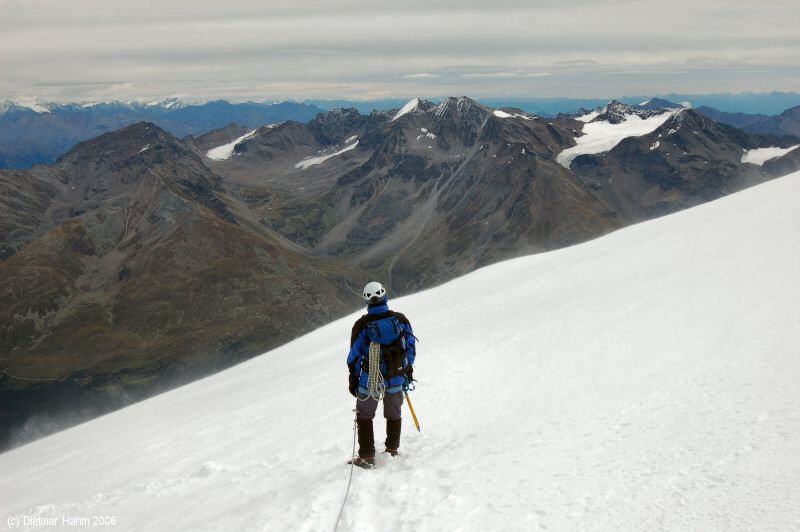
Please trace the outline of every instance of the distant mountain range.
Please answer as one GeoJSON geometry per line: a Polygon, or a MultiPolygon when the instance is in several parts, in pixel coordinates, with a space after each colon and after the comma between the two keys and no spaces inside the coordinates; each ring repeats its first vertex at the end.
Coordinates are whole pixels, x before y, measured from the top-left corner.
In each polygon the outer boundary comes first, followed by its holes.
{"type": "Polygon", "coordinates": [[[234,122],[243,126],[257,127],[269,123],[276,123],[288,120],[308,121],[323,110],[313,105],[289,102],[271,104],[261,103],[246,103],[234,104],[221,100],[195,105],[184,104],[173,98],[152,103],[130,102],[119,102],[72,104],[53,104],[31,103],[24,105],[11,102],[0,103],[0,168],[24,169],[37,164],[48,164],[82,141],[136,122],[149,121],[178,137],[208,132],[234,122]]]}
{"type": "MultiPolygon", "coordinates": [[[[800,92],[771,92],[769,93],[729,93],[707,94],[661,94],[658,98],[695,107],[706,106],[729,112],[772,115],[778,114],[789,108],[800,104],[800,92]]],[[[503,98],[489,97],[480,99],[483,104],[498,108],[507,107],[515,107],[540,116],[551,117],[563,113],[573,113],[582,108],[592,108],[605,105],[610,98],[587,98],[583,99],[558,97],[554,98],[507,97],[503,98]]],[[[355,108],[365,115],[374,110],[385,110],[400,108],[407,100],[393,99],[363,101],[341,100],[309,100],[305,102],[329,110],[335,108],[355,108]]],[[[628,105],[635,105],[654,96],[619,96],[617,100],[628,105]]]]}
{"type": "MultiPolygon", "coordinates": [[[[58,104],[33,101],[0,103],[0,168],[25,169],[37,164],[50,164],[79,142],[139,121],[150,121],[179,138],[189,135],[196,136],[233,124],[252,129],[266,124],[287,121],[307,122],[324,110],[339,108],[353,108],[363,113],[401,108],[405,101],[396,99],[361,101],[337,100],[308,100],[304,102],[263,103],[253,102],[235,104],[222,100],[198,104],[187,104],[174,98],[151,102],[121,101],[58,104]]],[[[794,126],[784,124],[778,128],[767,125],[780,119],[770,113],[779,113],[800,103],[800,93],[746,94],[670,95],[660,98],[632,97],[620,98],[619,102],[636,107],[647,101],[652,108],[684,105],[698,107],[708,116],[751,132],[763,134],[798,134],[797,116],[788,117],[794,126]],[[750,122],[760,122],[759,127],[748,129],[750,122]]],[[[601,106],[608,102],[602,99],[535,98],[489,98],[482,103],[497,108],[512,107],[546,118],[601,106]]]]}
{"type": "Polygon", "coordinates": [[[781,136],[792,136],[800,138],[800,104],[784,111],[778,115],[772,115],[737,113],[724,112],[710,107],[698,107],[697,111],[719,122],[731,125],[750,133],[781,136]]]}
{"type": "Polygon", "coordinates": [[[179,139],[154,123],[140,122],[78,144],[55,163],[21,171],[0,171],[0,368],[17,377],[0,379],[0,438],[31,438],[38,427],[68,411],[90,416],[255,355],[357,308],[359,288],[367,278],[384,280],[395,296],[429,287],[502,259],[573,245],[636,222],[692,206],[778,176],[799,157],[792,139],[750,134],[669,102],[631,106],[615,101],[579,114],[543,118],[513,107],[493,108],[466,97],[449,97],[438,103],[415,99],[396,109],[361,114],[353,108],[323,112],[308,122],[231,124],[210,133],[179,139]]]}

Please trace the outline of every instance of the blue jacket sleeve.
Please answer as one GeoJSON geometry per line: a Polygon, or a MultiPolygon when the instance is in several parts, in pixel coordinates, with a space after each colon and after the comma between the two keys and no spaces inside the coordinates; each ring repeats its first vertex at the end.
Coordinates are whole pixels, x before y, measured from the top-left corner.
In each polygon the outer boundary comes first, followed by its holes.
{"type": "Polygon", "coordinates": [[[407,357],[409,365],[413,365],[415,360],[416,352],[416,340],[413,335],[413,331],[410,324],[403,324],[402,327],[408,333],[407,344],[407,357]]]}
{"type": "Polygon", "coordinates": [[[360,375],[360,366],[362,357],[367,353],[367,349],[365,345],[365,331],[362,331],[358,336],[356,340],[351,347],[347,359],[347,364],[351,374],[356,375],[360,375]]]}

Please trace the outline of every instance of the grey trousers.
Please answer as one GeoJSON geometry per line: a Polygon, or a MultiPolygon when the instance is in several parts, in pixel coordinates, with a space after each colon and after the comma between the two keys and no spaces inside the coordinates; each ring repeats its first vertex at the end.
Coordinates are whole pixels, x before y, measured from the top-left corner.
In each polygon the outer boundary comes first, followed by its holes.
{"type": "MultiPolygon", "coordinates": [[[[394,393],[386,393],[383,400],[383,409],[384,417],[388,420],[397,420],[401,419],[401,412],[403,401],[403,392],[396,392],[394,393]]],[[[371,420],[375,417],[378,401],[371,397],[365,400],[369,396],[359,393],[359,401],[357,401],[357,419],[364,420],[371,420]]]]}

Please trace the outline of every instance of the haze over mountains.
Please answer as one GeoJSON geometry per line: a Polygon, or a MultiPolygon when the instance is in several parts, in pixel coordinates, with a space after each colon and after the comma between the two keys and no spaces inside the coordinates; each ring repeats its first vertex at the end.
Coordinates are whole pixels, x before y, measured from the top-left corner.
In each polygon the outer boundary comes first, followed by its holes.
{"type": "Polygon", "coordinates": [[[289,102],[270,104],[253,102],[234,104],[221,100],[195,105],[184,104],[173,97],[165,100],[152,102],[109,102],[74,104],[53,104],[0,102],[0,168],[27,168],[35,164],[51,163],[79,142],[139,121],[151,121],[178,137],[206,132],[235,122],[242,125],[256,127],[268,123],[288,120],[307,121],[323,110],[312,105],[289,102]]]}
{"type": "Polygon", "coordinates": [[[783,135],[800,137],[800,105],[788,109],[777,115],[752,114],[724,112],[710,107],[699,107],[698,111],[717,121],[737,127],[745,131],[758,134],[783,135]]]}
{"type": "Polygon", "coordinates": [[[450,97],[437,104],[417,98],[398,109],[362,114],[351,108],[319,113],[313,120],[235,124],[180,140],[152,122],[137,123],[78,144],[53,165],[0,173],[0,349],[5,371],[18,377],[0,380],[1,415],[7,444],[14,431],[23,440],[36,435],[39,424],[66,410],[83,409],[86,417],[242,360],[337,318],[358,305],[358,290],[366,277],[383,279],[397,295],[429,287],[499,260],[569,246],[643,220],[684,209],[776,177],[797,157],[796,139],[750,134],[669,102],[629,106],[615,101],[577,116],[539,117],[517,108],[494,109],[466,97],[450,97]],[[772,159],[757,150],[786,150],[772,159]],[[762,164],[743,160],[750,154],[762,164]]]}

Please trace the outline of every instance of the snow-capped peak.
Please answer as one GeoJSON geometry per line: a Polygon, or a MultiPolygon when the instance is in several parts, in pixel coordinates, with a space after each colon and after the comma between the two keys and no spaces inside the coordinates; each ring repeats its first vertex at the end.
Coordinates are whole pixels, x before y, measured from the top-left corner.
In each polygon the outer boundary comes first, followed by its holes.
{"type": "Polygon", "coordinates": [[[667,109],[677,109],[685,106],[681,104],[677,103],[667,100],[660,98],[656,97],[645,100],[634,107],[650,110],[667,109]]]}
{"type": "Polygon", "coordinates": [[[82,108],[88,110],[98,107],[109,108],[107,107],[124,108],[135,110],[140,110],[144,109],[151,110],[172,110],[187,106],[176,97],[171,97],[165,99],[150,101],[129,100],[123,101],[118,100],[102,101],[88,101],[78,104],[82,108]]]}
{"type": "Polygon", "coordinates": [[[414,98],[404,105],[395,115],[390,121],[390,123],[409,113],[413,112],[418,106],[420,102],[420,98],[414,98]]]}
{"type": "Polygon", "coordinates": [[[149,107],[161,107],[165,109],[170,109],[183,106],[183,104],[179,101],[177,97],[172,97],[147,103],[146,106],[149,107]]]}
{"type": "Polygon", "coordinates": [[[47,104],[41,103],[35,99],[26,99],[18,102],[19,105],[26,107],[32,110],[37,113],[50,113],[51,111],[49,107],[52,104],[47,104]]]}
{"type": "Polygon", "coordinates": [[[477,112],[481,114],[487,114],[491,112],[490,110],[477,103],[477,102],[465,96],[458,97],[449,97],[445,99],[438,105],[431,110],[437,117],[441,117],[451,113],[455,113],[459,115],[463,115],[469,113],[477,112]]]}
{"type": "Polygon", "coordinates": [[[0,115],[14,110],[27,109],[40,114],[47,113],[51,113],[50,107],[54,104],[48,104],[42,103],[33,98],[22,98],[24,99],[10,100],[0,104],[0,115]]]}

